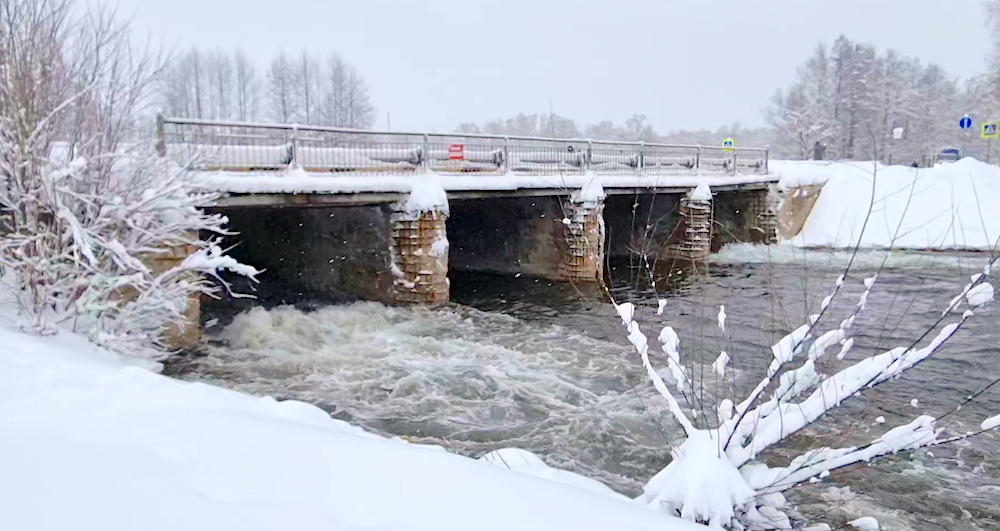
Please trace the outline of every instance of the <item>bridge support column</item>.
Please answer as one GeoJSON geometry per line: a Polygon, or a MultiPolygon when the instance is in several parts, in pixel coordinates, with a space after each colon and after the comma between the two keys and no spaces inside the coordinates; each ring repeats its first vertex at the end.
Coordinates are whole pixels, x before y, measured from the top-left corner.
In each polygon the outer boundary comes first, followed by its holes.
{"type": "Polygon", "coordinates": [[[745,211],[744,223],[748,228],[751,236],[750,241],[769,245],[779,243],[779,219],[780,195],[775,185],[771,185],[765,190],[751,192],[750,203],[745,211]]]}
{"type": "Polygon", "coordinates": [[[680,205],[680,221],[679,242],[672,246],[671,253],[673,259],[694,264],[708,262],[711,251],[711,247],[713,227],[713,208],[711,195],[700,194],[697,189],[682,197],[680,205]]]}
{"type": "Polygon", "coordinates": [[[390,217],[392,236],[391,248],[392,272],[395,278],[392,291],[393,299],[400,303],[418,303],[433,304],[449,302],[448,253],[449,245],[446,235],[446,213],[438,211],[428,211],[419,213],[395,212],[390,217]]]}
{"type": "Polygon", "coordinates": [[[559,272],[560,279],[572,282],[591,282],[600,281],[603,277],[605,242],[605,226],[603,216],[604,203],[601,199],[580,202],[572,200],[563,206],[568,215],[563,219],[566,247],[563,251],[559,272]]]}

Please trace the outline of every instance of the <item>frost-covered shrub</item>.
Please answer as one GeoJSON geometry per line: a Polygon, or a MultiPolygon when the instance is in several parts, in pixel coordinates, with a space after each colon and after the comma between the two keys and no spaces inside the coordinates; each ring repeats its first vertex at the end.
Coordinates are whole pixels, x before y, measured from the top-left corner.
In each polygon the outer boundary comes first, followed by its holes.
{"type": "MultiPolygon", "coordinates": [[[[636,309],[630,302],[615,306],[655,388],[667,402],[672,415],[685,431],[686,440],[672,452],[673,461],[647,483],[640,501],[665,512],[717,528],[748,530],[791,529],[789,518],[780,509],[786,504],[781,492],[829,475],[829,471],[891,453],[941,444],[973,436],[1000,425],[1000,416],[984,420],[980,431],[942,440],[934,416],[921,415],[861,447],[813,449],[797,457],[786,467],[771,468],[754,459],[762,452],[805,427],[848,398],[894,378],[933,355],[982,306],[993,300],[994,290],[988,280],[995,258],[942,311],[933,336],[867,358],[828,376],[817,373],[815,362],[825,355],[835,355],[841,360],[854,343],[848,335],[856,317],[863,311],[877,277],[864,279],[864,290],[848,318],[821,334],[821,317],[846,281],[839,277],[834,292],[823,301],[821,313],[779,340],[771,349],[773,357],[765,376],[743,401],[734,405],[727,399],[721,401],[714,419],[701,419],[702,427],[696,427],[695,419],[688,418],[674,394],[697,396],[696,384],[680,360],[678,336],[671,327],[664,327],[659,334],[660,345],[668,360],[673,386],[664,381],[649,361],[649,342],[634,317],[636,309]]],[[[713,365],[724,366],[730,358],[724,352],[713,365]]],[[[725,329],[725,310],[719,309],[719,328],[725,329]]]]}
{"type": "Polygon", "coordinates": [[[224,234],[225,217],[200,211],[214,196],[196,191],[187,173],[157,156],[150,139],[134,127],[150,87],[163,67],[163,60],[130,45],[127,32],[107,12],[89,12],[75,19],[71,4],[56,0],[12,0],[0,13],[0,143],[0,204],[5,214],[0,239],[0,263],[6,281],[12,283],[25,328],[40,333],[53,333],[59,324],[71,325],[98,343],[120,352],[154,358],[162,355],[161,333],[167,325],[183,325],[188,298],[218,289],[207,280],[223,268],[252,278],[257,271],[226,256],[213,239],[201,240],[201,234],[224,234]],[[149,265],[156,257],[182,248],[190,255],[163,271],[149,265]]]}

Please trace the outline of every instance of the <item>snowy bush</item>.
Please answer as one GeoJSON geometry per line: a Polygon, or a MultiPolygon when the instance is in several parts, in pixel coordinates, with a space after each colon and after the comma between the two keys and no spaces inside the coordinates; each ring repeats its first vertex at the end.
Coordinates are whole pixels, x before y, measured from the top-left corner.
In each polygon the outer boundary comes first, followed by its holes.
{"type": "Polygon", "coordinates": [[[0,239],[0,262],[6,281],[13,284],[25,328],[38,333],[53,333],[61,323],[73,326],[93,340],[119,352],[158,358],[163,349],[160,338],[166,326],[183,326],[189,298],[218,289],[206,279],[224,269],[253,278],[257,271],[226,257],[214,240],[201,240],[200,234],[224,234],[225,217],[203,213],[198,207],[211,204],[213,196],[195,191],[185,171],[156,156],[149,135],[142,135],[135,125],[149,120],[138,115],[164,63],[160,57],[130,45],[125,28],[109,13],[98,10],[74,19],[72,5],[60,0],[11,0],[0,13],[0,147],[0,205],[6,215],[0,239]]]}
{"type": "MultiPolygon", "coordinates": [[[[861,447],[814,449],[792,460],[788,467],[771,468],[754,460],[760,453],[805,427],[848,398],[894,378],[933,355],[974,313],[975,309],[993,300],[993,286],[986,282],[996,258],[945,307],[935,327],[939,331],[927,342],[921,337],[910,345],[869,357],[832,375],[818,375],[814,362],[831,351],[841,359],[854,342],[847,336],[875,284],[875,276],[864,280],[865,289],[849,317],[828,331],[819,333],[822,314],[846,282],[841,276],[832,294],[824,300],[822,312],[772,345],[773,359],[766,374],[745,400],[734,406],[728,399],[722,400],[714,419],[701,419],[703,427],[696,427],[696,418],[688,418],[674,394],[695,398],[699,391],[679,358],[677,335],[669,325],[658,334],[675,384],[673,391],[649,362],[649,342],[633,317],[636,310],[630,302],[616,306],[651,381],[667,403],[676,421],[684,428],[687,439],[672,452],[673,461],[647,483],[640,501],[675,515],[717,528],[748,530],[791,529],[788,517],[780,511],[785,502],[782,492],[828,474],[831,470],[892,453],[951,442],[979,434],[1000,425],[1000,416],[983,421],[982,431],[940,440],[935,417],[921,415],[861,447]],[[963,304],[967,308],[951,322],[944,324],[963,304]],[[800,358],[805,360],[796,368],[791,368],[800,358]]],[[[730,359],[723,353],[715,363],[723,365],[730,359]]],[[[724,310],[720,309],[719,327],[724,328],[724,310]]]]}
{"type": "MultiPolygon", "coordinates": [[[[981,273],[973,274],[963,290],[944,306],[937,320],[912,342],[868,357],[831,374],[821,374],[818,362],[825,356],[842,361],[855,342],[849,337],[856,318],[865,311],[869,295],[877,285],[877,274],[862,280],[863,291],[845,320],[828,326],[823,319],[846,283],[858,248],[817,313],[772,345],[770,365],[758,383],[742,401],[735,404],[729,398],[720,400],[714,412],[705,407],[705,394],[699,375],[681,358],[681,337],[668,325],[657,334],[669,367],[662,368],[673,382],[666,382],[649,360],[650,343],[635,317],[638,310],[630,303],[614,304],[650,381],[665,401],[674,419],[683,429],[687,439],[672,449],[672,461],[645,485],[643,495],[637,500],[661,511],[719,529],[746,530],[792,529],[782,492],[827,477],[832,470],[897,452],[948,443],[979,435],[1000,425],[1000,415],[982,421],[981,430],[949,438],[940,438],[942,431],[936,424],[943,417],[962,408],[962,404],[943,416],[920,415],[860,447],[812,449],[792,459],[788,467],[769,467],[756,459],[761,453],[804,428],[847,399],[901,375],[905,371],[925,361],[943,346],[980,308],[994,299],[994,289],[988,280],[998,258],[996,252],[981,273]]],[[[709,369],[723,379],[732,354],[722,351],[709,369]]],[[[876,520],[866,516],[848,524],[859,529],[879,529],[876,520]]],[[[726,333],[726,311],[723,305],[718,311],[718,326],[724,338],[726,333]]],[[[871,173],[873,195],[879,170],[871,173]]],[[[662,315],[666,300],[660,300],[656,315],[662,315]]],[[[966,404],[991,386],[966,398],[966,404]]],[[[878,424],[886,423],[884,417],[876,418],[878,424]]]]}

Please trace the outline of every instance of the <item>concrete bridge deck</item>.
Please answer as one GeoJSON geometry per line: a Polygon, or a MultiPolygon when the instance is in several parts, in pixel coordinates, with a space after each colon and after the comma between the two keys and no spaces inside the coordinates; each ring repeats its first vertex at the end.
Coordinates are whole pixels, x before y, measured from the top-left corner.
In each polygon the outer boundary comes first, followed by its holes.
{"type": "Polygon", "coordinates": [[[711,250],[728,241],[773,242],[777,237],[777,176],[768,173],[768,150],[568,139],[374,131],[276,124],[247,124],[159,118],[159,153],[191,169],[205,187],[225,194],[212,208],[225,213],[230,219],[232,253],[242,261],[267,270],[274,280],[302,293],[326,293],[336,300],[366,299],[400,303],[437,303],[449,300],[449,268],[522,273],[575,283],[600,282],[608,256],[642,254],[646,263],[688,267],[706,263],[711,250]],[[413,210],[406,199],[430,185],[445,198],[440,205],[413,210]]]}
{"type": "Polygon", "coordinates": [[[715,192],[763,190],[779,181],[778,175],[760,174],[726,176],[712,175],[675,176],[569,175],[564,176],[444,174],[417,174],[406,176],[344,176],[293,169],[273,171],[245,171],[207,170],[196,173],[199,180],[206,188],[226,194],[216,205],[226,207],[259,207],[347,205],[399,202],[410,192],[415,182],[429,179],[446,191],[449,199],[481,199],[505,197],[533,197],[570,195],[575,191],[595,182],[601,185],[607,195],[640,194],[683,194],[704,183],[715,192]]]}

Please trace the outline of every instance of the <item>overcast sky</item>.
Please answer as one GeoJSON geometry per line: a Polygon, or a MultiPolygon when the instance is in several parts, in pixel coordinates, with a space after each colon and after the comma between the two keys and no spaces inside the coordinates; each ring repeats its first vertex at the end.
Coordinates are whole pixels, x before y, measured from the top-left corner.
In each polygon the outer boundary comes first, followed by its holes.
{"type": "Polygon", "coordinates": [[[658,131],[716,127],[738,121],[746,125],[761,125],[761,110],[777,87],[785,87],[819,41],[829,44],[840,34],[942,65],[953,77],[964,78],[982,71],[989,43],[981,0],[620,0],[588,1],[511,0],[483,2],[471,0],[426,0],[419,2],[372,0],[118,0],[122,14],[134,14],[133,27],[172,46],[230,50],[242,48],[262,66],[280,49],[295,53],[305,48],[320,56],[334,49],[361,71],[370,86],[380,129],[390,111],[393,129],[451,131],[458,123],[548,111],[550,97],[556,113],[587,124],[610,118],[618,123],[634,113],[644,113],[658,131]]]}

